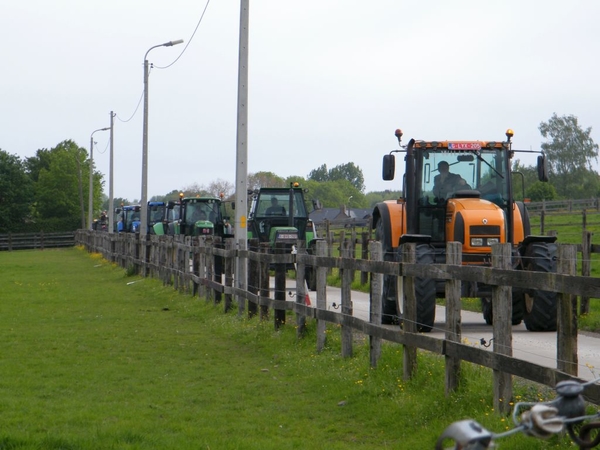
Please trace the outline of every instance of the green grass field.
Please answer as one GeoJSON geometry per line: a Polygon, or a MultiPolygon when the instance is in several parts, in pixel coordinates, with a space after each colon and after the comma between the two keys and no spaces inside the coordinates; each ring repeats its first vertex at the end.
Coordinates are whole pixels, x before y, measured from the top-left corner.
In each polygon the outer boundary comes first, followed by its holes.
{"type": "MultiPolygon", "coordinates": [[[[315,351],[315,321],[308,321],[308,336],[298,341],[292,315],[281,331],[275,332],[272,321],[246,320],[235,314],[223,314],[222,307],[174,291],[155,280],[127,277],[124,270],[76,248],[60,250],[0,252],[0,281],[3,287],[0,305],[0,328],[3,332],[0,386],[0,449],[72,450],[121,449],[398,449],[433,448],[438,435],[453,421],[472,417],[491,430],[501,432],[512,426],[509,418],[501,417],[492,410],[491,371],[463,363],[463,385],[454,395],[444,397],[444,359],[423,352],[419,354],[418,375],[411,380],[402,380],[402,346],[385,344],[379,368],[369,368],[368,341],[357,335],[353,358],[340,358],[339,328],[329,327],[327,348],[318,355],[315,351]]],[[[541,441],[519,435],[501,440],[502,449],[572,448],[564,437],[541,441]]],[[[552,397],[552,392],[519,382],[514,399],[535,401],[552,397]]]]}

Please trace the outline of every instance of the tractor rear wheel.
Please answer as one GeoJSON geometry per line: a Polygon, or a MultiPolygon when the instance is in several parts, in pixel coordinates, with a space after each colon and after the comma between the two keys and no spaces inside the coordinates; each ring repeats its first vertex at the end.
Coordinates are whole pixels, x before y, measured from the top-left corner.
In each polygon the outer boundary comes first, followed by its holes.
{"type": "MultiPolygon", "coordinates": [[[[524,320],[526,327],[529,331],[556,331],[557,327],[557,294],[553,292],[538,290],[532,290],[524,293],[524,301],[525,311],[524,320]]],[[[556,273],[556,259],[557,247],[555,243],[533,242],[527,246],[523,258],[523,266],[524,270],[551,273],[556,273]]]]}
{"type": "MultiPolygon", "coordinates": [[[[513,294],[512,305],[512,319],[511,321],[512,325],[518,325],[522,322],[524,313],[524,301],[521,295],[513,294]]],[[[493,312],[492,299],[488,297],[484,297],[486,298],[481,298],[481,302],[483,317],[487,325],[493,325],[493,312]]]]}
{"type": "Polygon", "coordinates": [[[482,309],[483,317],[487,325],[492,325],[493,323],[493,311],[491,298],[481,298],[481,305],[482,309]]]}

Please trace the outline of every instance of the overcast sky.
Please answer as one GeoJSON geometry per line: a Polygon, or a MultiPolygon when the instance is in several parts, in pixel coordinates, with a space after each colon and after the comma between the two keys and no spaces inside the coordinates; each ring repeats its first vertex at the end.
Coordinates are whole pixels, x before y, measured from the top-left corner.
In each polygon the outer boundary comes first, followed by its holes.
{"type": "MultiPolygon", "coordinates": [[[[393,131],[402,127],[405,139],[503,140],[506,128],[514,129],[514,148],[539,149],[542,139],[537,127],[554,113],[577,116],[583,129],[592,126],[592,139],[600,143],[600,59],[597,54],[600,41],[600,0],[434,0],[428,1],[378,0],[364,1],[346,0],[254,0],[250,3],[248,172],[269,171],[284,177],[297,174],[306,177],[313,168],[355,162],[363,171],[367,191],[399,188],[398,182],[381,181],[381,156],[398,146],[393,131]]],[[[149,85],[149,198],[194,184],[205,185],[220,178],[235,183],[237,80],[240,1],[211,0],[193,39],[192,35],[207,4],[205,0],[24,0],[0,3],[1,66],[0,105],[0,149],[25,158],[70,138],[89,151],[91,132],[110,125],[110,110],[116,113],[114,132],[114,195],[132,200],[141,198],[141,178],[143,107],[139,103],[143,90],[143,59],[148,48],[171,40],[184,39],[184,45],[152,49],[147,59],[157,67],[172,66],[151,71],[149,85]]],[[[97,169],[104,173],[108,194],[109,132],[96,132],[94,156],[97,169]]],[[[520,160],[533,165],[534,156],[520,160]]]]}

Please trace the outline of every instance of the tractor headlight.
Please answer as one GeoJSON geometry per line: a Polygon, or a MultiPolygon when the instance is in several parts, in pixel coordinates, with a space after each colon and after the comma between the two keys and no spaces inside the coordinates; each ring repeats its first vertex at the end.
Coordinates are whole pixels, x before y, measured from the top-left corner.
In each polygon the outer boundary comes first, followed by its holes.
{"type": "Polygon", "coordinates": [[[500,243],[499,242],[499,239],[497,238],[488,238],[487,241],[487,245],[489,246],[500,243]]]}
{"type": "Polygon", "coordinates": [[[483,238],[471,238],[471,246],[475,247],[479,247],[483,246],[483,238]]]}

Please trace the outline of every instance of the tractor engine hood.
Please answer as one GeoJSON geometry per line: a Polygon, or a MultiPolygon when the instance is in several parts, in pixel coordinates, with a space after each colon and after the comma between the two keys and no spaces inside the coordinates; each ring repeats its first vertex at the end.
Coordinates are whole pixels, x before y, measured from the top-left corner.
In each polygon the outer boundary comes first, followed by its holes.
{"type": "Polygon", "coordinates": [[[205,220],[200,220],[195,222],[194,227],[194,235],[198,236],[202,236],[213,235],[214,233],[214,225],[211,221],[205,220]]]}
{"type": "Polygon", "coordinates": [[[504,210],[497,205],[487,200],[476,198],[453,198],[448,200],[446,212],[446,235],[448,240],[458,241],[463,244],[463,253],[491,253],[491,246],[498,243],[505,243],[507,239],[507,222],[504,210]]]}
{"type": "Polygon", "coordinates": [[[285,226],[281,226],[279,227],[272,227],[270,230],[270,237],[269,241],[276,244],[276,243],[295,244],[299,237],[299,233],[297,228],[293,227],[285,226]]]}

